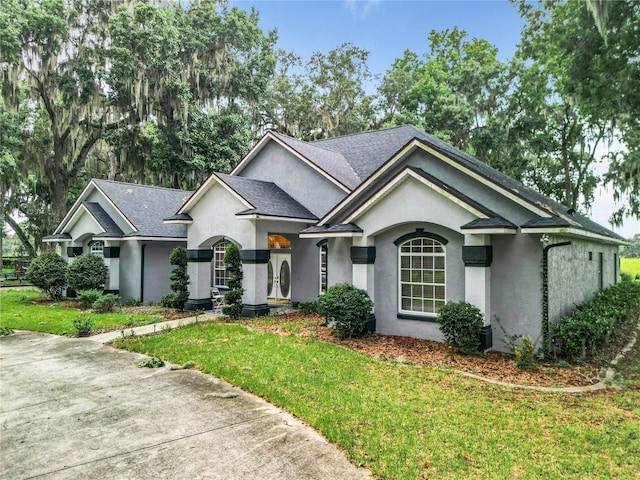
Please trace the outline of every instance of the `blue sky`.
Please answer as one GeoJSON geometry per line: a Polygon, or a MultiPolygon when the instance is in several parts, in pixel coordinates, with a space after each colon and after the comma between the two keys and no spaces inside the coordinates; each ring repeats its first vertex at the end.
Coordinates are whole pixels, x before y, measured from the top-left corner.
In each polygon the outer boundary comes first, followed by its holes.
{"type": "MultiPolygon", "coordinates": [[[[470,38],[476,37],[487,40],[498,48],[500,60],[505,61],[512,57],[519,41],[523,23],[515,5],[505,0],[422,0],[416,1],[370,0],[230,0],[230,4],[247,10],[254,6],[260,13],[260,25],[265,32],[274,28],[278,30],[278,47],[301,56],[305,62],[313,53],[318,51],[326,53],[347,41],[369,52],[369,68],[374,75],[383,75],[396,58],[400,58],[407,49],[421,55],[428,50],[427,36],[431,30],[453,29],[454,25],[466,31],[470,38]]],[[[601,190],[597,194],[591,217],[599,223],[606,226],[610,215],[616,209],[611,192],[601,190]]],[[[623,228],[613,230],[627,238],[640,232],[640,220],[627,220],[623,228]]]]}

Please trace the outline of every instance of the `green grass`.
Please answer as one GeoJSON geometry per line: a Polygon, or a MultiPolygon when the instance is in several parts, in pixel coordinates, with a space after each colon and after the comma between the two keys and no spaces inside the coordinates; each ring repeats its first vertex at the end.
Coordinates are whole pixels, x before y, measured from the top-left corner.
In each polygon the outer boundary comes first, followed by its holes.
{"type": "Polygon", "coordinates": [[[160,316],[153,316],[138,314],[134,315],[122,313],[95,314],[61,306],[59,303],[39,303],[34,301],[43,297],[42,292],[35,290],[8,290],[0,292],[0,328],[6,328],[27,330],[58,334],[75,334],[76,330],[73,325],[73,320],[84,315],[90,315],[93,321],[93,330],[108,328],[131,327],[155,323],[164,319],[160,316]]]}
{"type": "Polygon", "coordinates": [[[620,264],[621,272],[631,275],[632,279],[635,279],[640,273],[640,258],[630,258],[620,257],[620,264]]]}
{"type": "Polygon", "coordinates": [[[368,467],[380,478],[407,479],[432,478],[620,478],[635,478],[640,468],[640,391],[631,389],[595,394],[553,394],[503,388],[465,378],[451,371],[379,361],[313,338],[256,331],[237,324],[201,324],[184,327],[173,332],[150,337],[118,340],[117,346],[159,357],[178,365],[193,360],[200,369],[248,390],[287,410],[319,430],[330,440],[337,443],[356,464],[368,467]]]}

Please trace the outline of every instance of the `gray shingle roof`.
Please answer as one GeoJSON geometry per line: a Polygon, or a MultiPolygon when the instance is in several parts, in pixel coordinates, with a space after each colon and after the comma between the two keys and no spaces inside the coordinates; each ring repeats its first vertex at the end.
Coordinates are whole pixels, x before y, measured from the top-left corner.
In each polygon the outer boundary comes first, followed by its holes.
{"type": "Polygon", "coordinates": [[[341,152],[332,150],[329,146],[317,146],[313,143],[301,141],[281,134],[276,132],[272,132],[274,136],[321,169],[337,180],[345,186],[352,190],[358,186],[362,180],[357,174],[341,152]]]}
{"type": "Polygon", "coordinates": [[[230,188],[243,198],[254,207],[238,213],[244,215],[255,214],[278,217],[307,219],[315,221],[319,219],[295,200],[274,183],[251,179],[243,177],[215,173],[215,175],[230,188]]]}
{"type": "Polygon", "coordinates": [[[93,202],[83,202],[82,205],[84,205],[92,216],[97,220],[100,226],[106,231],[98,235],[105,237],[121,237],[125,234],[116,223],[102,207],[99,203],[93,202]]]}
{"type": "Polygon", "coordinates": [[[180,224],[164,224],[163,219],[172,216],[182,205],[186,197],[190,196],[192,192],[181,190],[149,186],[105,180],[92,180],[98,187],[113,203],[120,211],[134,226],[136,230],[125,236],[133,236],[186,238],[186,225],[180,224]]]}
{"type": "Polygon", "coordinates": [[[331,226],[325,225],[308,227],[308,228],[303,230],[301,233],[362,233],[363,231],[360,227],[353,223],[349,223],[345,224],[340,224],[331,226]]]}
{"type": "MultiPolygon", "coordinates": [[[[414,139],[418,139],[427,145],[441,152],[459,163],[523,199],[547,211],[556,217],[557,221],[561,220],[560,216],[567,215],[568,207],[528,187],[466,153],[459,150],[436,137],[426,133],[411,125],[407,125],[388,129],[314,141],[310,145],[341,153],[357,174],[359,178],[363,181],[383,165],[401,149],[414,139]]],[[[577,228],[617,239],[624,240],[621,236],[583,216],[575,213],[569,217],[576,222],[577,228]]]]}

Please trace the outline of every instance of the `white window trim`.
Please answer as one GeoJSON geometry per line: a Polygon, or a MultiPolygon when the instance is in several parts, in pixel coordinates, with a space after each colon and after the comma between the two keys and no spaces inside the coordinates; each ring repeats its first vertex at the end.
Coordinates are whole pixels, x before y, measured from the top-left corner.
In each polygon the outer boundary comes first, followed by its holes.
{"type": "Polygon", "coordinates": [[[103,257],[104,255],[104,242],[102,241],[93,241],[89,243],[90,254],[97,256],[103,257]],[[94,246],[98,246],[102,247],[98,251],[94,251],[94,246]]]}
{"type": "MultiPolygon", "coordinates": [[[[427,239],[435,243],[439,244],[443,251],[442,253],[432,253],[431,257],[442,257],[444,261],[444,283],[433,284],[423,283],[417,285],[427,285],[442,286],[444,289],[444,297],[443,302],[447,303],[447,286],[446,288],[447,276],[446,245],[432,238],[426,237],[414,237],[397,246],[398,260],[397,272],[398,276],[397,286],[398,290],[398,313],[401,315],[418,316],[431,319],[436,318],[438,314],[433,312],[422,312],[411,310],[406,310],[402,308],[402,286],[403,284],[401,275],[402,270],[401,261],[403,254],[402,247],[418,239],[427,239]]],[[[406,254],[404,255],[412,256],[412,253],[406,254]]],[[[423,256],[426,254],[422,253],[419,255],[423,256]]],[[[408,285],[413,285],[413,283],[408,283],[408,285]]]]}
{"type": "Polygon", "coordinates": [[[227,241],[220,241],[213,246],[212,270],[213,276],[212,283],[214,284],[213,287],[226,289],[227,287],[226,285],[217,283],[218,277],[217,272],[219,271],[223,272],[223,278],[226,278],[226,268],[224,265],[224,261],[222,261],[222,268],[217,268],[216,261],[216,250],[219,246],[224,245],[226,251],[226,246],[230,243],[227,241]]]}
{"type": "Polygon", "coordinates": [[[328,289],[328,243],[324,242],[326,243],[321,244],[319,248],[319,268],[318,272],[319,286],[319,296],[326,292],[322,290],[322,286],[323,288],[322,281],[322,265],[323,249],[326,249],[325,258],[325,267],[326,287],[328,289]]]}

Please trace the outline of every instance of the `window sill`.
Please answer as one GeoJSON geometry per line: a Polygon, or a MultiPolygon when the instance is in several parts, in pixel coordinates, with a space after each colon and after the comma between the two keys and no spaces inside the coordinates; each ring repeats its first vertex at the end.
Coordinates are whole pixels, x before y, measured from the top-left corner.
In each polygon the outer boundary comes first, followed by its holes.
{"type": "Polygon", "coordinates": [[[399,313],[397,315],[397,319],[406,320],[419,321],[433,323],[437,323],[437,316],[432,314],[427,314],[421,315],[417,314],[399,313]]]}

